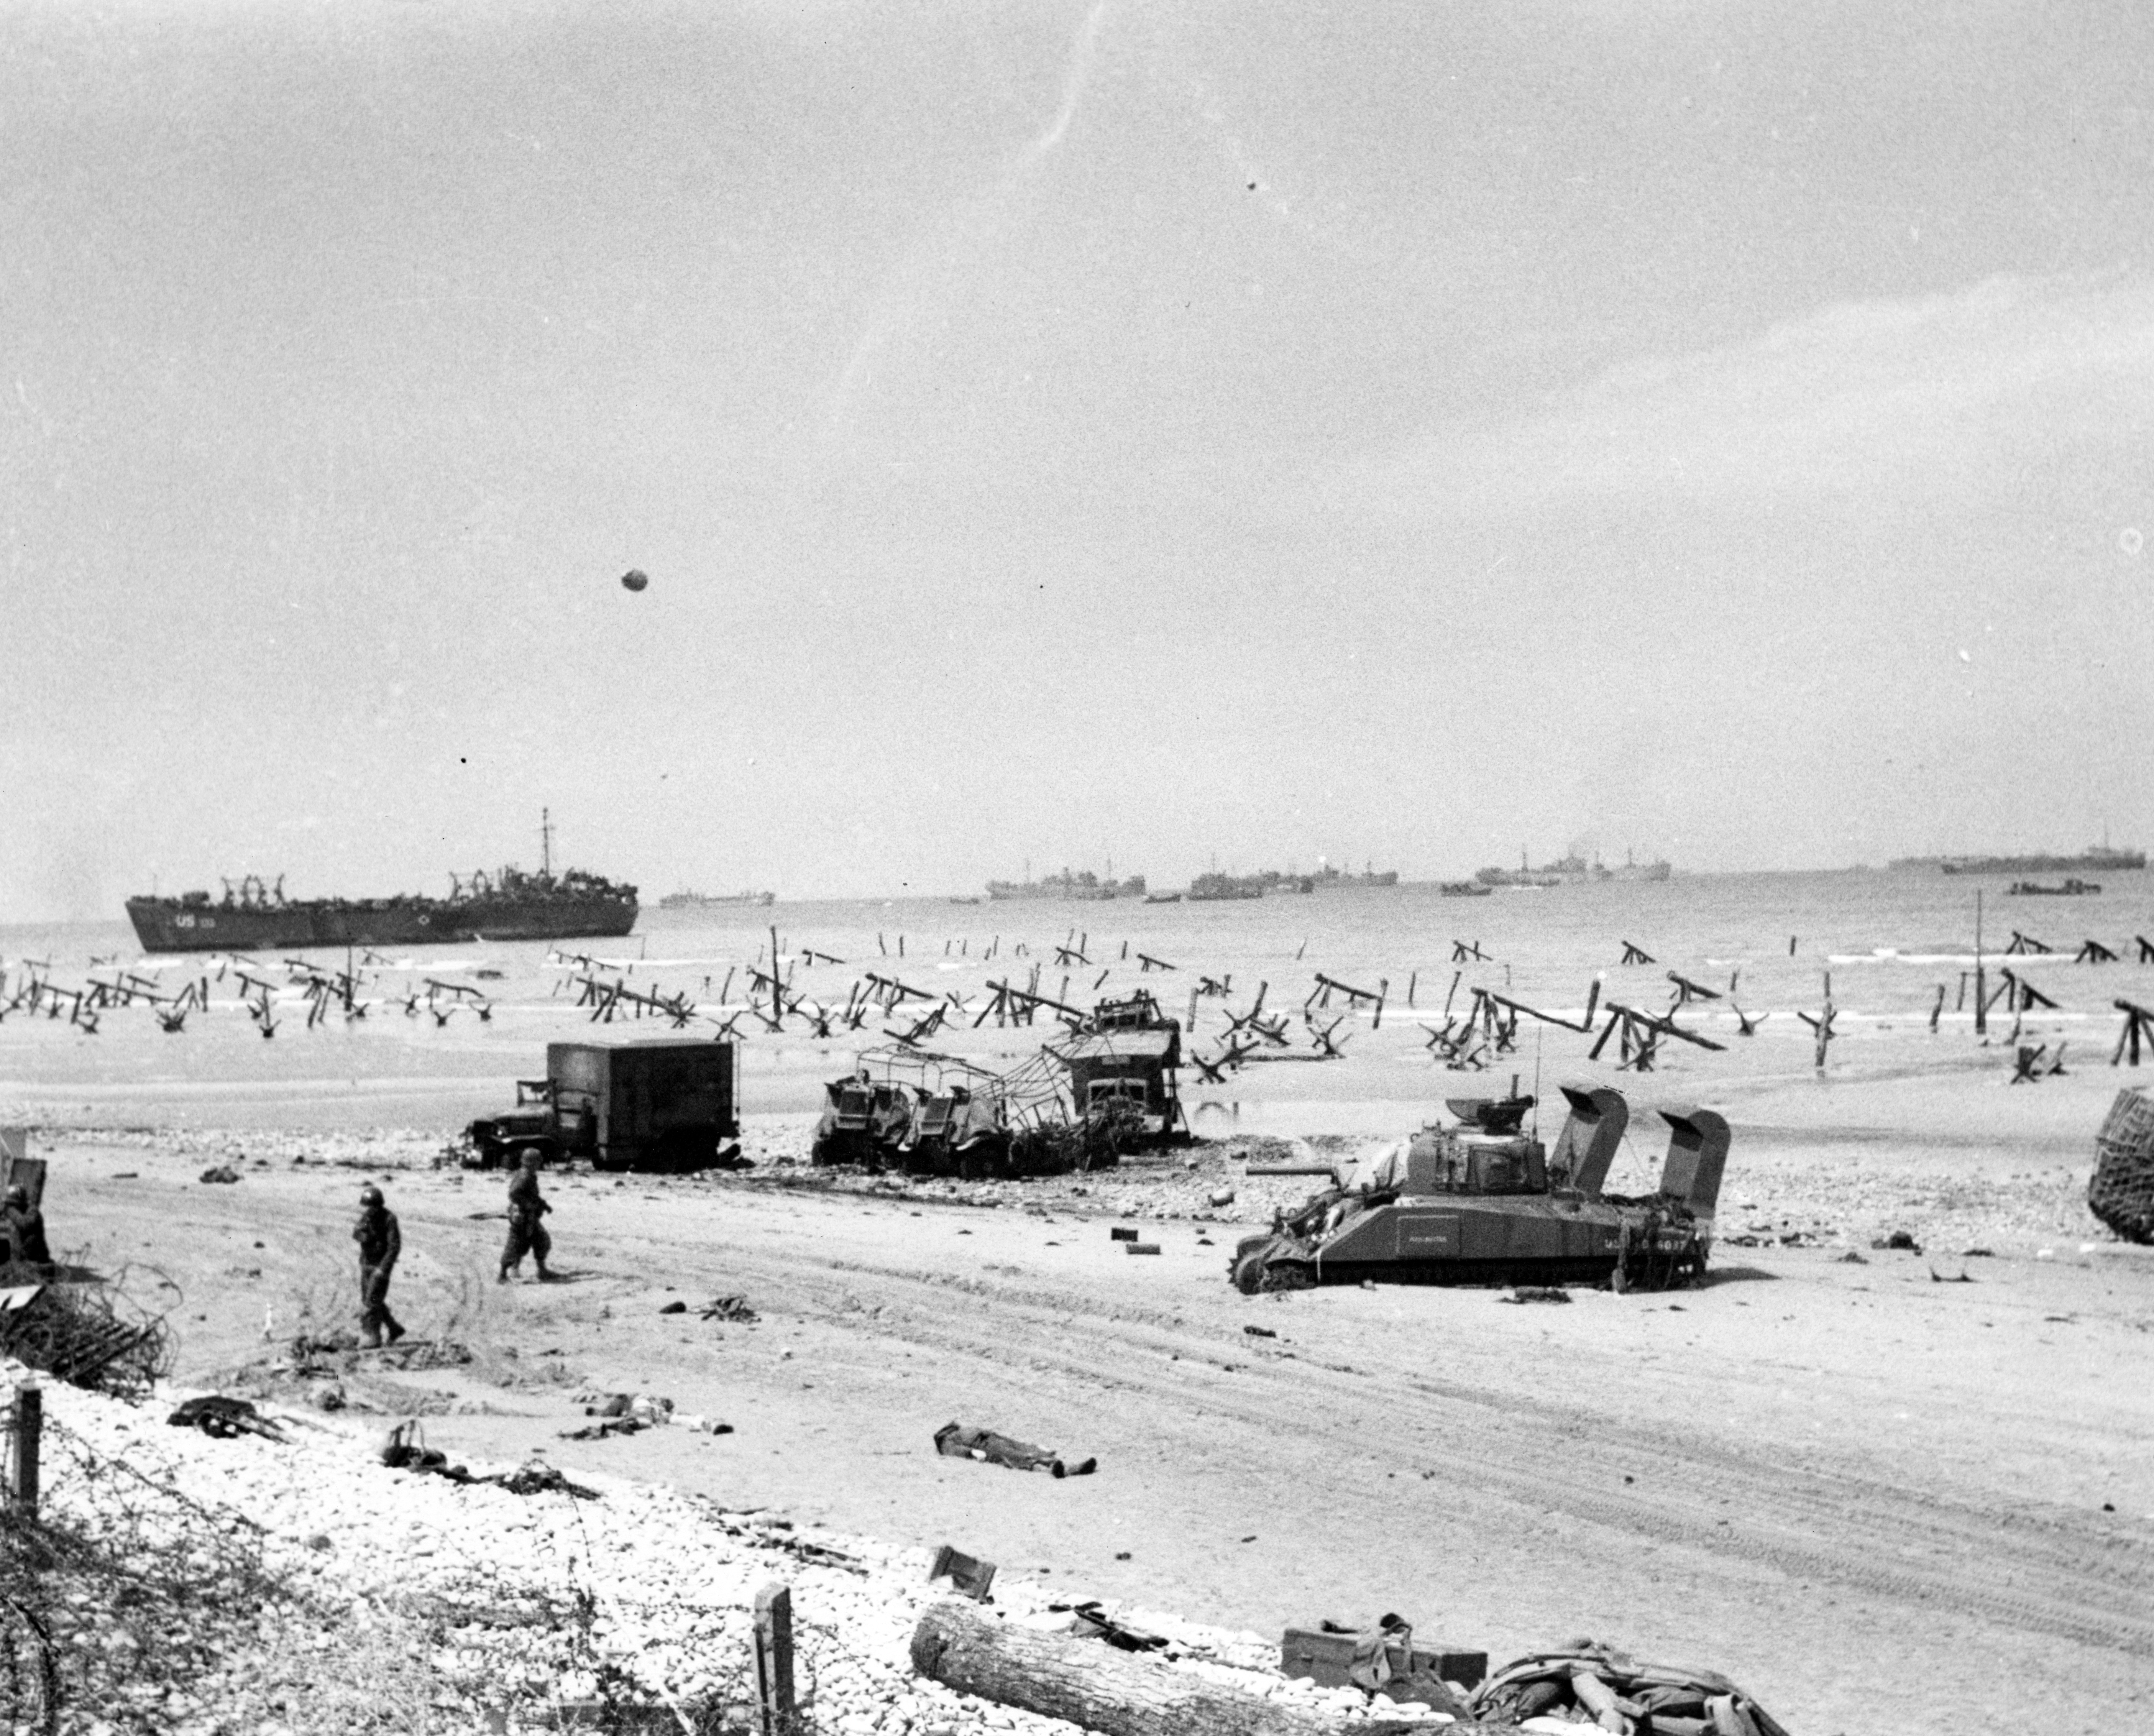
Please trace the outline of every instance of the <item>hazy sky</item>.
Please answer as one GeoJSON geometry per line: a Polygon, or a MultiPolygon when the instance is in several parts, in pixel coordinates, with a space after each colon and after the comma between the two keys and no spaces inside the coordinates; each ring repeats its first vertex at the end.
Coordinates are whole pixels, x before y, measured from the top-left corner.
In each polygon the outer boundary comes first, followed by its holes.
{"type": "Polygon", "coordinates": [[[1181,884],[1193,871],[1371,859],[1420,878],[1589,840],[1697,868],[1830,865],[1922,850],[2154,840],[2154,14],[2138,6],[1591,3],[836,5],[0,5],[1,921],[116,912],[125,893],[283,871],[293,892],[447,890],[446,870],[535,857],[542,804],[572,862],[642,884],[814,894],[947,890],[1068,863],[1181,884]]]}

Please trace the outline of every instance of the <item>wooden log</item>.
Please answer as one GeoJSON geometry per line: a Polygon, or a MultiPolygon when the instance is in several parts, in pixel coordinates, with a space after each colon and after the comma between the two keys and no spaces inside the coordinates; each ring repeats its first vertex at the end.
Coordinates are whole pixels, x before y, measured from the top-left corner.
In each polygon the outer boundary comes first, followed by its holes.
{"type": "MultiPolygon", "coordinates": [[[[1426,1719],[1345,1720],[1208,1682],[1196,1675],[1088,1640],[1003,1622],[966,1602],[948,1599],[929,1606],[916,1628],[910,1651],[916,1672],[963,1693],[1073,1723],[1105,1736],[1401,1736],[1432,1728],[1426,1719]]],[[[1471,1736],[1498,1728],[1462,1721],[1442,1727],[1446,1736],[1471,1736]]]]}

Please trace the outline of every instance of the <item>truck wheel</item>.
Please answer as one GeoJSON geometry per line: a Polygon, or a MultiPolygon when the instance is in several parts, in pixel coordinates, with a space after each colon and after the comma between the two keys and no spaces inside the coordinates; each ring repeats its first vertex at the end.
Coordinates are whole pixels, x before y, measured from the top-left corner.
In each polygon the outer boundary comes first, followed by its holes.
{"type": "Polygon", "coordinates": [[[1243,1256],[1236,1263],[1231,1277],[1234,1286],[1242,1294],[1252,1296],[1259,1294],[1264,1288],[1264,1251],[1259,1248],[1243,1256]]]}

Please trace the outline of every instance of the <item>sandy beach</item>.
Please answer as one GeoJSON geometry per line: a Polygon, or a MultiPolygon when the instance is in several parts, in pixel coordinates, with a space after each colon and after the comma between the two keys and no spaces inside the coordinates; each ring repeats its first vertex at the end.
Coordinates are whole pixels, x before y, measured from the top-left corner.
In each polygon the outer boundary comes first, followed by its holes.
{"type": "Polygon", "coordinates": [[[354,1410],[416,1413],[452,1451],[661,1480],[743,1507],[771,1506],[905,1546],[952,1541],[1018,1574],[1242,1629],[1406,1610],[1423,1628],[1503,1657],[1585,1634],[1727,1671],[1802,1732],[1942,1729],[2009,1717],[2038,1693],[2060,1730],[2118,1728],[2142,1710],[2154,1601],[2142,1558],[2154,1532],[2154,1401],[2131,1376],[2154,1325],[2154,1252],[2119,1244],[2084,1213],[2085,1136],[2114,1083],[2106,1069],[2014,1091],[1983,1079],[1891,1075],[1830,1086],[1764,1081],[1742,1106],[1712,1283],[1661,1296],[1575,1290],[1570,1307],[1508,1306],[1492,1290],[1345,1289],[1245,1299],[1225,1282],[1231,1239],[1304,1184],[1243,1173],[1276,1142],[1228,1138],[1091,1177],[982,1185],[820,1177],[801,1164],[804,1118],[759,1116],[748,1131],[753,1175],[691,1179],[551,1177],[560,1284],[496,1286],[502,1178],[434,1167],[436,1131],[46,1130],[55,1240],[136,1289],[167,1282],[182,1383],[238,1391],[301,1325],[350,1324],[348,1221],[361,1182],[380,1182],[405,1225],[398,1305],[415,1330],[469,1344],[468,1368],[351,1383],[354,1410]],[[1100,1458],[1096,1478],[1061,1483],[937,1458],[929,1437],[953,1417],[1100,1458]],[[563,1442],[584,1389],[658,1391],[738,1431],[563,1442]],[[732,1293],[748,1296],[763,1319],[739,1327],[660,1311],[732,1293]],[[1141,1223],[1162,1257],[1131,1259],[1107,1232],[1141,1223]],[[1871,1247],[1895,1228],[1915,1237],[1920,1253],[1871,1247]],[[197,1180],[212,1162],[237,1168],[237,1186],[197,1180]]]}

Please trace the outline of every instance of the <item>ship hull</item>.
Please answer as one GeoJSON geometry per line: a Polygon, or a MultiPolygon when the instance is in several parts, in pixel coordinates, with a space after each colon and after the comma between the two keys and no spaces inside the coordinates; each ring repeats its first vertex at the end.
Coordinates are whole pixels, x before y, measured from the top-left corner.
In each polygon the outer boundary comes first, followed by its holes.
{"type": "Polygon", "coordinates": [[[268,905],[186,905],[175,901],[136,898],[127,901],[127,913],[145,952],[157,953],[464,943],[477,941],[615,937],[630,933],[639,912],[636,904],[618,901],[413,900],[379,903],[325,901],[268,905]]]}
{"type": "Polygon", "coordinates": [[[1941,859],[1937,865],[1946,875],[2019,874],[2065,872],[2080,871],[2114,871],[2144,869],[2146,859],[2144,851],[2095,851],[2069,856],[2050,855],[1949,858],[1941,859]]]}

